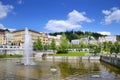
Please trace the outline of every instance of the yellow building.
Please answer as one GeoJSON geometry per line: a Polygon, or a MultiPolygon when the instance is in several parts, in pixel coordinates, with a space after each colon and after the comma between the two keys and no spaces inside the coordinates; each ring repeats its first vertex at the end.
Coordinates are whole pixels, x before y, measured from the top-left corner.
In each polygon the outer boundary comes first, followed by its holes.
{"type": "MultiPolygon", "coordinates": [[[[25,32],[25,30],[19,30],[12,32],[13,39],[12,40],[12,45],[14,45],[23,46],[24,42],[25,32]]],[[[39,37],[41,40],[41,41],[43,44],[44,45],[48,43],[48,39],[47,34],[38,32],[33,30],[29,30],[29,33],[31,36],[33,44],[39,37]]]]}
{"type": "Polygon", "coordinates": [[[7,38],[10,36],[6,36],[10,33],[8,29],[3,30],[5,29],[0,29],[0,45],[7,45],[10,41],[9,40],[11,39],[7,38]]]}

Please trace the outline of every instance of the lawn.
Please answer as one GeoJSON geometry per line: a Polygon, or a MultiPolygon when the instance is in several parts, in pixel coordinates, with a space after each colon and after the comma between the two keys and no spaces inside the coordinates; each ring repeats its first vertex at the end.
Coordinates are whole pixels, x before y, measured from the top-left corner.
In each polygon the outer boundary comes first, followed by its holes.
{"type": "Polygon", "coordinates": [[[7,55],[3,54],[0,54],[0,58],[20,58],[24,56],[17,54],[11,55],[13,54],[5,54],[7,55]]]}
{"type": "Polygon", "coordinates": [[[63,53],[55,54],[55,56],[85,56],[86,54],[86,52],[69,52],[67,53],[63,53]]]}

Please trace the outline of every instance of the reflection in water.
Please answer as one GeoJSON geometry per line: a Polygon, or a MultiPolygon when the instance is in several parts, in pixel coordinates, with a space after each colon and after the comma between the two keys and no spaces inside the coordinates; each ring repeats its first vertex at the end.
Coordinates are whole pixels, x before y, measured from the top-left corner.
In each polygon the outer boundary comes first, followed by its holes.
{"type": "Polygon", "coordinates": [[[21,65],[19,63],[15,63],[21,60],[16,59],[12,59],[6,60],[8,59],[2,59],[4,60],[0,60],[0,80],[108,80],[106,79],[113,80],[120,80],[120,69],[118,69],[107,64],[102,62],[96,61],[98,62],[92,61],[84,61],[80,62],[79,60],[72,60],[62,61],[64,60],[58,61],[41,61],[35,60],[35,63],[38,65],[33,65],[29,66],[21,65]]]}
{"type": "Polygon", "coordinates": [[[82,62],[78,64],[77,65],[77,66],[73,63],[74,64],[66,62],[63,62],[59,63],[59,65],[63,79],[64,78],[67,76],[72,75],[78,75],[82,77],[89,74],[94,74],[99,72],[100,70],[99,65],[98,64],[100,63],[90,63],[82,62]]]}
{"type": "Polygon", "coordinates": [[[101,61],[102,69],[104,69],[108,71],[108,73],[114,74],[116,77],[120,77],[120,69],[116,68],[117,67],[113,67],[110,65],[106,65],[106,63],[102,62],[101,61]]]}
{"type": "Polygon", "coordinates": [[[26,80],[29,80],[30,72],[29,68],[28,67],[26,68],[25,66],[24,71],[24,75],[26,80]]]}

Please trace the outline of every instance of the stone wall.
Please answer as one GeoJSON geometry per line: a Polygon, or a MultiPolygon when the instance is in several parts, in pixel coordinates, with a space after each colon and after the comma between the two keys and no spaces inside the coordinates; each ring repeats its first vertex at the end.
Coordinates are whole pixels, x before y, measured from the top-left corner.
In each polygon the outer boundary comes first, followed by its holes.
{"type": "Polygon", "coordinates": [[[0,50],[0,54],[14,54],[12,55],[17,54],[23,55],[23,52],[25,51],[21,50],[0,50]]]}
{"type": "MultiPolygon", "coordinates": [[[[82,57],[78,56],[54,56],[54,59],[57,60],[64,60],[62,59],[67,60],[81,60],[79,61],[84,60],[99,60],[101,58],[98,56],[93,57],[85,56],[82,57]]],[[[53,56],[48,56],[46,57],[48,60],[53,59],[53,56]]]]}
{"type": "Polygon", "coordinates": [[[100,60],[110,64],[119,68],[120,68],[120,58],[116,57],[108,56],[100,56],[100,60]]]}

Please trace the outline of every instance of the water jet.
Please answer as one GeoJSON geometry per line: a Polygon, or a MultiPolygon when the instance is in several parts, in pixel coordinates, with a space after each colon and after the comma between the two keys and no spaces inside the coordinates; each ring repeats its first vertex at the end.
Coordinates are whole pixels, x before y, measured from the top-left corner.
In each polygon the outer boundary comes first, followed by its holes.
{"type": "Polygon", "coordinates": [[[32,57],[33,50],[33,46],[31,36],[29,33],[29,32],[28,28],[25,28],[25,33],[24,46],[24,63],[23,61],[24,65],[35,65],[35,63],[31,60],[33,59],[29,59],[32,57]]]}

